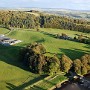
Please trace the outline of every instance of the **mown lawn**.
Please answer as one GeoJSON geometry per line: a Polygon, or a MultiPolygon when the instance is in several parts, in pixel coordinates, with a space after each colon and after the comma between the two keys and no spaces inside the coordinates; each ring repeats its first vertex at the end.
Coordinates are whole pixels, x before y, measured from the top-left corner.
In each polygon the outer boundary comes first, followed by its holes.
{"type": "MultiPolygon", "coordinates": [[[[41,30],[39,32],[34,31],[36,30],[31,30],[21,29],[20,30],[16,30],[12,31],[8,34],[8,37],[14,38],[15,39],[22,40],[22,42],[18,44],[13,46],[5,47],[0,45],[0,90],[8,90],[19,87],[20,88],[22,88],[22,85],[25,80],[26,80],[25,85],[23,85],[23,88],[33,83],[39,79],[41,79],[40,75],[34,74],[28,71],[26,67],[25,68],[19,60],[19,52],[20,48],[21,48],[31,43],[36,42],[42,43],[45,47],[48,53],[49,51],[50,53],[46,55],[54,55],[55,53],[60,57],[61,54],[65,54],[70,57],[70,58],[74,60],[74,59],[79,58],[84,54],[86,53],[90,53],[90,45],[85,44],[71,41],[58,39],[56,38],[52,35],[46,34],[49,33],[53,33],[51,34],[60,33],[60,34],[65,31],[65,33],[69,35],[74,36],[74,34],[78,34],[78,32],[72,31],[63,30],[57,29],[39,29],[41,30]],[[31,81],[28,83],[26,82],[31,81]],[[25,79],[29,78],[28,79],[28,80],[25,79]]],[[[4,29],[0,28],[0,34],[4,34],[8,32],[9,31],[5,29],[5,33],[4,30],[4,29]]],[[[90,35],[89,33],[88,36],[90,35]]]]}
{"type": "Polygon", "coordinates": [[[86,33],[74,31],[61,29],[62,30],[58,29],[46,28],[48,29],[44,28],[43,29],[39,29],[42,31],[51,33],[56,34],[60,34],[64,33],[72,37],[73,37],[77,34],[81,35],[81,34],[85,36],[85,35],[89,37],[90,37],[90,33],[86,33]]]}
{"type": "Polygon", "coordinates": [[[45,79],[41,82],[35,85],[29,89],[26,90],[47,90],[51,88],[56,85],[56,84],[61,82],[65,80],[69,80],[63,75],[59,75],[55,77],[53,77],[50,79],[45,80],[45,79]]]}
{"type": "MultiPolygon", "coordinates": [[[[22,47],[30,43],[37,42],[42,43],[45,47],[48,53],[49,52],[51,53],[47,54],[48,55],[52,55],[56,53],[59,57],[61,54],[66,54],[68,56],[72,59],[80,58],[83,54],[88,53],[90,52],[89,45],[77,42],[65,40],[55,38],[53,35],[49,35],[48,32],[52,33],[52,34],[54,33],[54,29],[41,29],[40,32],[37,32],[33,30],[34,31],[25,30],[13,31],[8,35],[9,37],[18,39],[22,40],[22,43],[16,45],[16,46],[21,47],[22,47]]],[[[78,33],[78,34],[82,32],[77,33],[79,32],[71,31],[69,31],[65,30],[65,33],[69,33],[68,34],[73,36],[78,33]]],[[[57,33],[60,31],[60,35],[63,31],[64,30],[56,29],[55,29],[56,34],[57,33]]],[[[88,35],[89,37],[89,34],[88,35]]]]}
{"type": "Polygon", "coordinates": [[[0,34],[5,34],[9,32],[9,30],[4,28],[0,28],[0,34]]]}

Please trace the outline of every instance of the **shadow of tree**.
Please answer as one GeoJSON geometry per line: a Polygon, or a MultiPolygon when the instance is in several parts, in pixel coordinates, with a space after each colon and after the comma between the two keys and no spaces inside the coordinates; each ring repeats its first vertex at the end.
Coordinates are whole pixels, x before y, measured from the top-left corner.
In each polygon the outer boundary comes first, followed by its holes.
{"type": "MultiPolygon", "coordinates": [[[[19,59],[19,50],[23,47],[17,46],[8,46],[8,47],[0,45],[0,60],[8,64],[21,68],[21,69],[29,71],[29,69],[24,65],[23,64],[19,59]]],[[[22,85],[16,86],[11,83],[7,82],[6,81],[7,86],[6,87],[10,90],[24,90],[22,89],[30,85],[31,85],[36,82],[40,80],[41,80],[47,76],[45,75],[46,76],[41,76],[33,79],[27,82],[22,83],[22,85]]],[[[40,90],[44,90],[43,89],[39,87],[34,87],[37,88],[40,90]]],[[[33,77],[33,76],[32,75],[32,77],[33,77]]]]}
{"type": "Polygon", "coordinates": [[[16,46],[6,46],[8,47],[0,45],[0,60],[7,63],[8,64],[16,66],[20,68],[28,71],[29,69],[25,66],[23,64],[19,59],[19,52],[22,47],[16,46]]]}
{"type": "Polygon", "coordinates": [[[5,86],[10,90],[14,90],[16,87],[16,86],[10,83],[5,83],[9,86],[5,86]]]}
{"type": "Polygon", "coordinates": [[[35,42],[40,43],[46,42],[45,41],[45,39],[43,38],[41,39],[35,42]]]}
{"type": "MultiPolygon", "coordinates": [[[[11,46],[7,47],[0,45],[0,60],[7,63],[11,65],[13,65],[25,70],[29,70],[27,67],[22,64],[23,63],[18,60],[19,58],[19,50],[23,47],[15,46],[11,46]]],[[[79,58],[85,54],[88,53],[90,53],[90,50],[87,51],[78,49],[66,49],[60,48],[60,51],[67,55],[68,56],[72,59],[75,60],[73,59],[79,58]]],[[[10,83],[5,83],[7,84],[7,88],[10,90],[21,90],[26,87],[38,81],[39,80],[43,79],[45,77],[40,77],[36,78],[30,81],[19,86],[18,87],[10,83]]],[[[44,34],[49,35],[52,37],[54,37],[54,36],[48,33],[44,32],[43,31],[44,34]]],[[[88,45],[86,46],[84,47],[90,49],[90,45],[88,45]]],[[[40,88],[40,87],[34,86],[37,88],[41,90],[44,90],[40,88]]],[[[45,40],[41,39],[43,40],[41,40],[37,42],[42,42],[45,40]]],[[[55,84],[53,83],[52,83],[53,85],[55,84]]]]}
{"type": "Polygon", "coordinates": [[[85,54],[86,54],[90,53],[90,51],[87,51],[79,49],[68,49],[60,48],[60,51],[64,53],[63,54],[67,55],[69,57],[74,60],[79,58],[85,54]]]}
{"type": "Polygon", "coordinates": [[[46,90],[42,88],[35,85],[33,86],[35,87],[31,87],[30,90],[46,90]]]}
{"type": "Polygon", "coordinates": [[[56,38],[56,36],[57,35],[53,34],[47,32],[41,31],[39,32],[45,35],[47,35],[51,37],[56,38]]]}
{"type": "MultiPolygon", "coordinates": [[[[20,86],[16,86],[10,83],[5,83],[8,85],[6,87],[10,90],[22,90],[27,87],[31,85],[40,80],[41,80],[46,77],[46,75],[42,75],[42,76],[35,78],[34,79],[29,81],[30,82],[25,82],[21,85],[20,86]]],[[[40,90],[44,90],[43,89],[37,86],[31,88],[36,88],[40,90]]],[[[32,89],[35,90],[37,89],[32,89]]],[[[31,90],[31,89],[30,88],[30,90],[31,90]]]]}
{"type": "Polygon", "coordinates": [[[88,45],[84,46],[84,47],[89,49],[90,51],[90,45],[88,45]]]}

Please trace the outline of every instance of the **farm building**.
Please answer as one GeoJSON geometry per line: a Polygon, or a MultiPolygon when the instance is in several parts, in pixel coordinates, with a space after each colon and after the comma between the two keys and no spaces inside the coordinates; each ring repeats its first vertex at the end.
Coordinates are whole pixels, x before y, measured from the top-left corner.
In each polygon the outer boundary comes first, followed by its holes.
{"type": "Polygon", "coordinates": [[[16,44],[22,42],[21,40],[12,39],[7,37],[4,36],[6,35],[0,35],[0,44],[5,45],[3,46],[8,46],[16,44]]]}

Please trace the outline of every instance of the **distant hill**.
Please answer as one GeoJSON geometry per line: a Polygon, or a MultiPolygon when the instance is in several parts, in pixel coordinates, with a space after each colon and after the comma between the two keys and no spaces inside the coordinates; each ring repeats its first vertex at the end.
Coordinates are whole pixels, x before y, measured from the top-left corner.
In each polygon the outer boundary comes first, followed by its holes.
{"type": "Polygon", "coordinates": [[[0,10],[8,10],[21,11],[28,11],[33,10],[40,11],[40,12],[52,14],[57,15],[70,17],[75,18],[89,20],[90,22],[90,10],[76,10],[66,9],[52,8],[28,8],[30,7],[24,8],[5,8],[1,7],[0,10]]]}
{"type": "Polygon", "coordinates": [[[90,10],[77,10],[63,9],[53,9],[49,8],[51,9],[44,9],[42,10],[46,13],[57,15],[71,17],[72,18],[85,19],[90,21],[90,10]]]}
{"type": "MultiPolygon", "coordinates": [[[[69,16],[70,17],[66,16],[65,15],[66,12],[69,13],[72,11],[68,10],[69,11],[65,10],[62,10],[63,14],[61,13],[61,14],[56,14],[61,12],[59,9],[51,10],[53,9],[41,9],[41,10],[37,8],[35,9],[31,8],[33,9],[9,9],[5,8],[7,9],[1,9],[0,14],[0,25],[3,27],[5,27],[11,30],[11,27],[22,28],[37,28],[37,31],[39,27],[44,28],[50,28],[65,29],[79,31],[84,32],[88,32],[86,33],[90,32],[90,21],[86,21],[90,19],[84,20],[82,19],[87,19],[85,18],[81,19],[81,20],[79,19],[71,18],[70,14],[68,14],[69,16]],[[60,15],[62,14],[62,16],[60,15]],[[58,15],[60,16],[57,16],[58,15]]],[[[73,16],[79,18],[83,18],[79,16],[76,16],[77,14],[74,15],[73,13],[73,16]]],[[[71,14],[72,16],[72,13],[71,14]]]]}

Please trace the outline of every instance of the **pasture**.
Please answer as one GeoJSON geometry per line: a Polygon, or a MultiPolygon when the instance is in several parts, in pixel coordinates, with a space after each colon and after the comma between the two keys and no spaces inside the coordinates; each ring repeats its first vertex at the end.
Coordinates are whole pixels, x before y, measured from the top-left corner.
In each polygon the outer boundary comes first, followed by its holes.
{"type": "MultiPolygon", "coordinates": [[[[60,33],[58,34],[65,33],[73,37],[76,35],[74,34],[83,34],[89,36],[90,36],[90,34],[87,34],[79,32],[71,31],[67,30],[53,29],[49,29],[41,28],[39,32],[36,31],[32,29],[32,30],[27,29],[23,29],[15,30],[12,31],[8,34],[7,35],[8,37],[20,40],[22,40],[22,42],[13,46],[6,47],[1,45],[0,46],[0,90],[13,90],[11,89],[19,87],[19,90],[21,90],[25,87],[36,82],[37,81],[42,79],[43,77],[37,74],[34,74],[28,71],[28,70],[19,60],[19,51],[22,47],[26,47],[25,46],[35,42],[42,43],[46,49],[46,50],[51,53],[46,54],[48,55],[54,55],[56,53],[59,57],[63,54],[65,54],[71,58],[73,60],[79,58],[86,53],[90,53],[90,45],[85,44],[77,42],[76,42],[65,40],[55,38],[53,35],[47,34],[50,33],[55,34],[60,33]],[[22,84],[25,83],[27,84],[22,84]]],[[[1,28],[0,29],[0,34],[5,34],[9,32],[7,29],[1,28]]]]}

